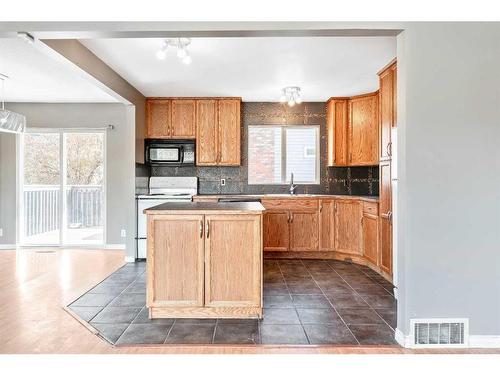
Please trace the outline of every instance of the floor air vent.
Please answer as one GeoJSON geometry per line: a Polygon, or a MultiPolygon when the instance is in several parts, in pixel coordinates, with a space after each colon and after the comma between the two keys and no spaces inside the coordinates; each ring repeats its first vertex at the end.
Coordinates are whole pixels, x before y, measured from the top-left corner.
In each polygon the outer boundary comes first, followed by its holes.
{"type": "Polygon", "coordinates": [[[411,327],[412,331],[411,335],[413,347],[424,347],[428,348],[433,347],[468,347],[468,319],[411,319],[411,327]]]}

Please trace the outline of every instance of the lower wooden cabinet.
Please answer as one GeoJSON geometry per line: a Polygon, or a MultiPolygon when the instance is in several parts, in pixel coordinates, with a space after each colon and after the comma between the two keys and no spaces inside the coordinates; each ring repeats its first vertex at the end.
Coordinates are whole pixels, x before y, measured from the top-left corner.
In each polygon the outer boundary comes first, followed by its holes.
{"type": "Polygon", "coordinates": [[[260,232],[261,228],[260,217],[240,215],[205,215],[206,229],[205,256],[205,306],[217,307],[260,306],[261,298],[261,237],[260,232]]]}
{"type": "Polygon", "coordinates": [[[264,250],[269,251],[288,251],[289,247],[289,215],[288,211],[273,211],[272,210],[264,212],[263,225],[263,236],[264,250]]]}
{"type": "Polygon", "coordinates": [[[262,223],[262,215],[246,214],[203,214],[192,215],[176,214],[174,215],[148,215],[148,237],[147,304],[152,318],[185,317],[201,318],[212,317],[260,317],[262,313],[262,239],[261,235],[262,223]]]}
{"type": "Polygon", "coordinates": [[[199,233],[204,220],[203,215],[163,215],[160,220],[156,218],[150,219],[148,226],[148,237],[155,247],[149,246],[147,255],[148,261],[148,290],[147,297],[148,306],[203,306],[204,298],[204,238],[199,233]]]}
{"type": "Polygon", "coordinates": [[[362,254],[361,246],[362,232],[361,224],[362,212],[362,207],[360,202],[355,200],[337,200],[335,203],[335,251],[340,252],[345,254],[360,255],[362,254]]]}
{"type": "Polygon", "coordinates": [[[331,251],[335,250],[335,214],[334,210],[335,206],[335,201],[332,199],[328,200],[320,200],[319,217],[319,222],[320,240],[319,251],[331,251]]]}
{"type": "Polygon", "coordinates": [[[379,224],[378,216],[373,214],[364,212],[363,215],[362,227],[363,229],[363,254],[366,259],[374,265],[378,266],[379,260],[378,242],[379,234],[379,224]]]}
{"type": "Polygon", "coordinates": [[[382,270],[388,274],[392,276],[392,225],[390,217],[388,218],[381,215],[380,220],[380,250],[379,265],[382,270]]]}
{"type": "Polygon", "coordinates": [[[318,212],[316,211],[312,212],[292,211],[290,213],[290,251],[313,251],[318,249],[319,243],[319,237],[318,212]]]}

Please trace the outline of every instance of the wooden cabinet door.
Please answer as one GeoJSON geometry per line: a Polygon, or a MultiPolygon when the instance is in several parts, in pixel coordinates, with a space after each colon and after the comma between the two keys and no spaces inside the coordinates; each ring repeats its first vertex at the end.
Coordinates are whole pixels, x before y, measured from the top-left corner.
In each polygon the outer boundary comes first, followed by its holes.
{"type": "Polygon", "coordinates": [[[335,250],[342,253],[357,255],[362,255],[361,244],[361,226],[362,208],[360,202],[353,200],[337,200],[335,204],[335,250]]]}
{"type": "Polygon", "coordinates": [[[328,166],[338,166],[347,165],[348,160],[347,155],[348,157],[348,128],[347,99],[331,99],[327,104],[327,128],[328,162],[328,166]]]}
{"type": "Polygon", "coordinates": [[[170,137],[173,138],[187,138],[185,139],[195,138],[195,100],[185,99],[173,99],[171,102],[172,109],[171,122],[171,132],[170,137]]]}
{"type": "Polygon", "coordinates": [[[379,169],[379,211],[381,216],[383,215],[387,216],[392,210],[392,200],[391,177],[391,161],[380,162],[379,169]]]}
{"type": "Polygon", "coordinates": [[[334,205],[334,200],[321,200],[320,205],[319,223],[320,231],[320,242],[319,249],[322,251],[333,251],[335,248],[335,238],[334,205]]]}
{"type": "Polygon", "coordinates": [[[148,242],[147,257],[148,261],[147,274],[147,307],[203,306],[204,274],[204,258],[203,215],[161,215],[148,218],[148,242]]]}
{"type": "Polygon", "coordinates": [[[387,160],[391,158],[391,129],[395,120],[394,113],[394,100],[395,96],[394,89],[394,70],[388,69],[383,72],[379,75],[380,87],[380,132],[380,149],[379,160],[387,160]]]}
{"type": "Polygon", "coordinates": [[[217,100],[196,100],[196,165],[205,166],[217,165],[218,159],[218,139],[217,100]]]}
{"type": "Polygon", "coordinates": [[[319,218],[318,211],[311,212],[297,211],[290,211],[290,251],[314,251],[319,249],[319,218]]]}
{"type": "Polygon", "coordinates": [[[363,232],[362,238],[363,244],[363,254],[373,265],[378,265],[379,259],[378,248],[379,240],[378,242],[379,234],[378,216],[370,214],[364,213],[363,216],[362,226],[363,232]]]}
{"type": "Polygon", "coordinates": [[[380,268],[392,275],[392,199],[391,176],[391,161],[385,161],[380,163],[379,172],[379,197],[380,235],[380,268]]]}
{"type": "Polygon", "coordinates": [[[392,226],[391,217],[387,218],[382,216],[380,218],[380,252],[379,265],[382,270],[391,275],[392,275],[392,226]]]}
{"type": "Polygon", "coordinates": [[[276,211],[268,210],[264,212],[263,221],[263,233],[264,251],[288,251],[289,247],[289,211],[276,211]]]}
{"type": "Polygon", "coordinates": [[[171,101],[166,99],[152,99],[147,101],[146,106],[146,116],[147,138],[169,138],[170,134],[171,122],[171,101]]]}
{"type": "Polygon", "coordinates": [[[262,262],[261,223],[260,215],[205,215],[205,222],[206,227],[205,236],[205,306],[217,307],[230,306],[261,306],[261,266],[262,262]]]}
{"type": "Polygon", "coordinates": [[[236,166],[240,165],[240,122],[241,118],[240,109],[240,100],[230,99],[222,99],[218,101],[218,124],[219,156],[218,165],[225,166],[236,166]]]}
{"type": "Polygon", "coordinates": [[[349,165],[374,165],[378,164],[378,146],[379,140],[378,131],[378,94],[371,95],[350,99],[349,104],[349,165]]]}
{"type": "Polygon", "coordinates": [[[394,64],[391,69],[393,73],[393,101],[392,106],[393,104],[393,116],[392,127],[397,127],[397,64],[394,64]]]}

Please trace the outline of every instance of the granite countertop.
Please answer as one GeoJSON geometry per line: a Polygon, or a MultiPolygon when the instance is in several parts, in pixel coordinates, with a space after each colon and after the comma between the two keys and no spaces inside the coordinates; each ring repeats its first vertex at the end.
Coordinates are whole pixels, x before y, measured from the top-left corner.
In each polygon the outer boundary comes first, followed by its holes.
{"type": "Polygon", "coordinates": [[[217,214],[239,214],[243,213],[250,214],[258,214],[266,210],[260,202],[234,202],[228,203],[206,202],[169,202],[146,209],[143,213],[150,214],[173,214],[188,213],[193,214],[198,213],[202,214],[206,213],[217,214]]]}
{"type": "Polygon", "coordinates": [[[218,194],[198,194],[194,197],[207,198],[246,198],[277,199],[294,199],[317,198],[326,198],[347,199],[351,199],[369,201],[376,202],[380,201],[378,196],[367,196],[345,195],[316,194],[296,194],[292,195],[288,194],[218,194]]]}

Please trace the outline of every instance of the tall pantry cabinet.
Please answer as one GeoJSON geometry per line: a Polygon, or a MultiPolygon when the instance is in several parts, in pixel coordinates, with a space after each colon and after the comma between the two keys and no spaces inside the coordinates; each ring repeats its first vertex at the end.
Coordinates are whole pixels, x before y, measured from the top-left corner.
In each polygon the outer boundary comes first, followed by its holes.
{"type": "Polygon", "coordinates": [[[379,266],[382,271],[392,276],[393,270],[393,266],[392,261],[393,257],[392,224],[393,213],[392,198],[392,163],[393,151],[391,135],[392,131],[397,125],[397,68],[396,59],[378,73],[380,85],[379,96],[379,111],[380,119],[379,124],[380,128],[379,167],[379,239],[380,243],[379,262],[379,266]]]}

